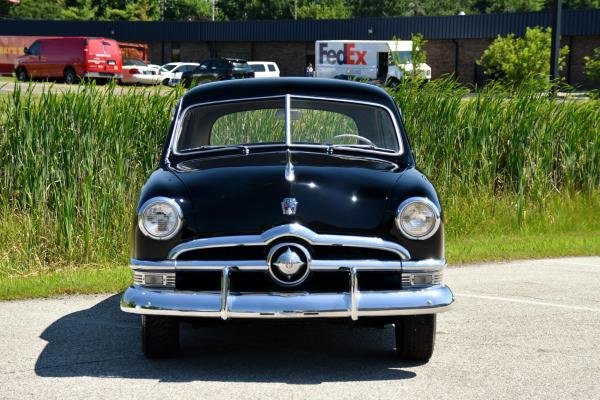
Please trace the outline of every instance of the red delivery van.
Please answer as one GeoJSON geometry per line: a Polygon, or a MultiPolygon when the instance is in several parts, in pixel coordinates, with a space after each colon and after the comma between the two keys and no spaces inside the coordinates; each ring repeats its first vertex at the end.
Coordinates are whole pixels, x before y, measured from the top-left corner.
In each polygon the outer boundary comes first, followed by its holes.
{"type": "Polygon", "coordinates": [[[120,78],[122,73],[122,60],[120,50],[116,41],[104,38],[78,37],[57,37],[53,38],[41,38],[33,42],[29,48],[25,48],[25,54],[15,60],[15,72],[17,79],[22,81],[32,78],[62,78],[67,84],[75,83],[80,78],[120,78]]]}

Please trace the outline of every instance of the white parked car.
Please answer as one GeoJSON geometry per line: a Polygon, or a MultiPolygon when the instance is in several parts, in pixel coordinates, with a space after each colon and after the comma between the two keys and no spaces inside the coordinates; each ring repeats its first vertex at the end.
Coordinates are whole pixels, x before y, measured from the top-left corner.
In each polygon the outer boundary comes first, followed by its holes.
{"type": "Polygon", "coordinates": [[[156,85],[162,83],[162,75],[159,74],[158,69],[147,64],[140,59],[127,58],[123,58],[122,74],[122,78],[120,79],[120,83],[125,84],[135,84],[156,85]]]}
{"type": "Polygon", "coordinates": [[[257,61],[248,61],[248,65],[251,67],[255,74],[255,78],[266,77],[280,77],[280,70],[275,62],[257,61]]]}
{"type": "Polygon", "coordinates": [[[192,71],[197,68],[200,64],[199,63],[185,62],[173,62],[164,65],[160,67],[160,72],[162,76],[162,83],[166,85],[172,86],[176,86],[180,82],[183,72],[192,71]]]}

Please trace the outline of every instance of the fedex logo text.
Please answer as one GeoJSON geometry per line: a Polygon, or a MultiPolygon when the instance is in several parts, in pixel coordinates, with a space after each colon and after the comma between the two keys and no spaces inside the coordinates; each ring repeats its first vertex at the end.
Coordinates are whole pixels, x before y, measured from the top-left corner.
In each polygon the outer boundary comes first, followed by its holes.
{"type": "Polygon", "coordinates": [[[366,65],[367,63],[365,58],[368,51],[361,51],[355,50],[355,43],[345,43],[342,49],[337,51],[332,49],[328,49],[328,43],[319,43],[319,64],[329,63],[327,64],[352,65],[366,65]]]}

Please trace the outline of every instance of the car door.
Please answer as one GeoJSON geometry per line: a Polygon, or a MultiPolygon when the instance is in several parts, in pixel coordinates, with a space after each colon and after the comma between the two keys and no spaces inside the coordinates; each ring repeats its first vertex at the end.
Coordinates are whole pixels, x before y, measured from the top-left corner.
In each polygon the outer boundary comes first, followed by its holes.
{"type": "Polygon", "coordinates": [[[226,75],[227,64],[226,61],[222,60],[214,60],[212,65],[210,69],[210,77],[211,81],[214,81],[223,79],[226,75]]]}
{"type": "Polygon", "coordinates": [[[41,57],[42,42],[36,40],[28,49],[26,55],[26,59],[21,63],[25,68],[31,78],[35,78],[43,76],[43,70],[42,66],[41,57]]]}
{"type": "Polygon", "coordinates": [[[205,80],[209,77],[212,72],[214,65],[213,61],[208,60],[204,62],[195,70],[194,74],[194,78],[197,80],[205,80]]]}

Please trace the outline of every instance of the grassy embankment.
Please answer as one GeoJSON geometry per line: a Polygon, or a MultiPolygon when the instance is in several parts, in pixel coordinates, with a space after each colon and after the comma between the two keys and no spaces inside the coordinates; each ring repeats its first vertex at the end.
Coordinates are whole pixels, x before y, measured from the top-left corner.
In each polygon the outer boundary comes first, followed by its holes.
{"type": "MultiPolygon", "coordinates": [[[[26,91],[0,97],[0,299],[44,296],[67,293],[93,293],[119,291],[126,286],[130,278],[127,266],[130,248],[129,237],[133,208],[139,188],[156,163],[178,93],[160,94],[155,90],[118,95],[110,89],[81,86],[77,92],[32,94],[26,91]]],[[[402,87],[394,94],[401,105],[420,166],[431,178],[440,192],[445,208],[447,254],[450,264],[476,261],[569,255],[600,254],[600,107],[598,101],[559,102],[530,93],[504,94],[490,89],[467,101],[463,101],[464,89],[447,82],[428,85],[424,88],[402,87]]]]}

